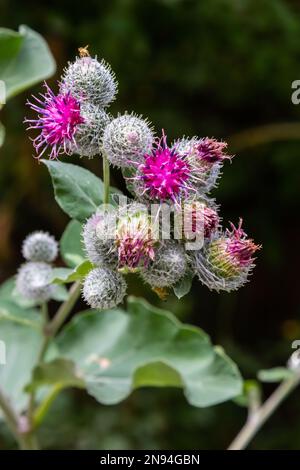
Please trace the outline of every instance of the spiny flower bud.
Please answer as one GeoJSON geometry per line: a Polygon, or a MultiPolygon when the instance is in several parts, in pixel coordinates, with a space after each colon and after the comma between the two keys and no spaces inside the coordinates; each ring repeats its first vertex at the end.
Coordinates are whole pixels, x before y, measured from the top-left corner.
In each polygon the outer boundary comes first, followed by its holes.
{"type": "Polygon", "coordinates": [[[103,267],[91,270],[85,279],[83,286],[83,296],[85,300],[91,308],[104,309],[112,308],[122,302],[126,292],[126,283],[123,276],[119,273],[103,267]]]}
{"type": "Polygon", "coordinates": [[[176,141],[172,147],[179,155],[185,155],[188,160],[193,162],[193,164],[197,169],[199,177],[197,186],[200,191],[204,193],[208,192],[215,186],[221,170],[224,160],[233,158],[226,154],[224,150],[226,149],[227,143],[218,141],[212,138],[207,137],[200,139],[196,137],[192,138],[183,138],[176,141]]]}
{"type": "Polygon", "coordinates": [[[254,266],[254,261],[253,254],[261,247],[254,244],[253,240],[247,238],[246,234],[241,227],[242,221],[241,218],[238,228],[231,224],[231,229],[220,235],[210,242],[203,251],[194,252],[194,264],[195,272],[201,281],[211,289],[219,291],[221,290],[230,291],[241,287],[248,279],[248,277],[254,266]]]}
{"type": "Polygon", "coordinates": [[[132,164],[132,160],[139,161],[145,153],[150,152],[153,142],[153,133],[148,121],[143,119],[140,117],[133,114],[123,114],[125,115],[120,115],[109,123],[104,132],[103,139],[103,149],[111,163],[117,166],[124,168],[129,166],[132,164]]]}
{"type": "Polygon", "coordinates": [[[112,225],[115,221],[108,212],[100,212],[91,216],[87,221],[83,229],[83,243],[89,260],[95,264],[100,266],[105,265],[112,268],[117,267],[118,259],[117,251],[115,250],[114,239],[114,233],[112,233],[112,225]]]}
{"type": "Polygon", "coordinates": [[[144,281],[145,281],[153,287],[170,287],[177,283],[184,275],[187,269],[187,260],[183,246],[173,241],[169,241],[160,245],[160,246],[156,251],[154,260],[151,261],[147,267],[142,270],[141,275],[144,281]]]}
{"type": "Polygon", "coordinates": [[[151,218],[146,209],[135,202],[123,208],[117,222],[116,237],[116,241],[115,241],[118,252],[119,267],[134,269],[142,265],[146,266],[154,257],[154,250],[155,240],[153,239],[151,218]]]}
{"type": "Polygon", "coordinates": [[[19,270],[17,274],[16,281],[16,288],[20,295],[26,299],[31,300],[37,303],[42,303],[50,299],[52,294],[53,294],[54,286],[49,284],[51,281],[52,273],[52,269],[50,265],[46,263],[42,262],[27,262],[22,265],[19,270]]]}
{"type": "Polygon", "coordinates": [[[83,157],[87,157],[91,158],[101,153],[101,145],[104,128],[106,127],[110,120],[109,115],[101,108],[90,103],[83,103],[81,106],[81,114],[84,121],[78,127],[74,137],[74,141],[71,145],[71,151],[83,157]]]}
{"type": "Polygon", "coordinates": [[[25,259],[29,261],[40,261],[50,263],[56,259],[58,252],[58,245],[54,237],[49,234],[49,233],[41,231],[36,231],[26,237],[23,243],[22,249],[22,253],[25,259]]]}
{"type": "Polygon", "coordinates": [[[96,58],[88,57],[76,58],[75,62],[68,64],[64,71],[60,88],[63,93],[69,92],[80,101],[90,102],[97,106],[105,107],[114,100],[117,92],[117,83],[115,75],[111,69],[110,65],[103,60],[100,63],[96,58]]]}

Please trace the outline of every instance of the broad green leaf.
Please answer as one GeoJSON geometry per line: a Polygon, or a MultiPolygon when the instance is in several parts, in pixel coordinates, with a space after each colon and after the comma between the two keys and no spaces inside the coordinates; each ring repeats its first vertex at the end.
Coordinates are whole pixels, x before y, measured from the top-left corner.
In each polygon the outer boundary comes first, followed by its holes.
{"type": "Polygon", "coordinates": [[[167,385],[170,387],[182,387],[183,385],[180,374],[175,370],[168,366],[162,362],[154,362],[137,369],[134,375],[134,387],[136,388],[144,386],[145,382],[149,386],[163,387],[167,385]]]}
{"type": "Polygon", "coordinates": [[[51,297],[54,301],[55,300],[59,302],[62,302],[68,299],[69,295],[68,291],[64,285],[58,284],[57,284],[54,289],[54,291],[51,297]]]}
{"type": "Polygon", "coordinates": [[[258,379],[263,382],[271,382],[273,383],[280,382],[293,376],[294,372],[291,370],[284,367],[276,367],[270,369],[264,370],[260,370],[258,373],[258,379]]]}
{"type": "Polygon", "coordinates": [[[52,282],[55,283],[60,284],[74,282],[82,279],[86,277],[86,276],[94,266],[89,260],[85,260],[73,270],[68,268],[53,268],[53,278],[52,282]]]}
{"type": "Polygon", "coordinates": [[[201,329],[180,323],[171,313],[155,308],[142,300],[129,297],[128,302],[128,312],[118,309],[103,311],[92,310],[78,314],[58,337],[57,344],[60,356],[73,361],[85,382],[88,392],[100,402],[106,404],[118,403],[129,395],[134,388],[145,386],[173,386],[182,387],[189,404],[202,407],[212,405],[233,398],[241,393],[242,381],[236,366],[221,350],[213,347],[208,337],[201,329]]]}
{"type": "MultiPolygon", "coordinates": [[[[5,128],[1,122],[0,123],[0,148],[3,144],[5,139],[5,128]]],[[[1,108],[1,101],[0,103],[0,110],[1,108]]]]}
{"type": "Polygon", "coordinates": [[[55,72],[56,66],[52,55],[45,40],[36,32],[26,26],[20,25],[18,34],[4,29],[0,29],[0,52],[4,54],[0,60],[0,80],[4,80],[6,87],[6,95],[7,99],[21,92],[27,88],[51,76],[55,72]],[[5,49],[9,43],[9,50],[5,49]]]}
{"type": "Polygon", "coordinates": [[[11,277],[5,281],[0,285],[0,300],[12,300],[13,294],[13,292],[15,288],[15,277],[11,277]]]}
{"type": "Polygon", "coordinates": [[[0,287],[0,299],[7,300],[25,309],[33,307],[36,305],[33,301],[26,299],[21,296],[16,289],[15,282],[15,277],[13,276],[4,282],[0,287]]]}
{"type": "Polygon", "coordinates": [[[0,297],[0,319],[3,319],[29,326],[33,328],[39,329],[42,321],[38,310],[31,308],[27,308],[25,309],[9,300],[6,300],[0,297]]]}
{"type": "Polygon", "coordinates": [[[192,284],[193,276],[191,273],[187,273],[173,288],[173,290],[178,299],[180,299],[190,292],[190,291],[192,284]]]}
{"type": "Polygon", "coordinates": [[[0,70],[2,70],[9,65],[10,61],[18,54],[22,45],[24,38],[21,34],[12,30],[5,28],[0,28],[0,70]]]}
{"type": "Polygon", "coordinates": [[[76,165],[54,161],[46,160],[42,160],[47,167],[51,175],[54,188],[55,199],[64,212],[66,212],[70,217],[82,222],[84,221],[95,212],[103,200],[103,182],[91,172],[83,168],[76,165]]]}
{"type": "Polygon", "coordinates": [[[82,225],[76,220],[71,220],[67,226],[64,232],[60,241],[60,250],[62,257],[68,267],[75,268],[84,261],[86,257],[84,251],[82,243],[82,225]]]}
{"type": "Polygon", "coordinates": [[[7,304],[3,311],[3,304],[0,310],[5,315],[0,314],[0,339],[5,346],[5,364],[0,364],[0,382],[2,390],[9,398],[15,409],[20,412],[23,411],[28,401],[28,397],[24,391],[24,387],[30,380],[32,371],[36,363],[36,359],[42,343],[42,334],[36,323],[32,322],[28,315],[28,311],[20,309],[16,311],[12,303],[9,307],[7,304]]]}
{"type": "Polygon", "coordinates": [[[75,365],[72,361],[58,358],[50,362],[41,364],[35,367],[30,384],[26,386],[26,391],[29,392],[37,389],[42,386],[48,385],[54,385],[61,388],[72,387],[84,388],[84,383],[79,373],[76,369],[75,365]]]}
{"type": "Polygon", "coordinates": [[[74,271],[73,269],[69,268],[57,267],[59,268],[53,268],[52,273],[52,278],[51,283],[55,283],[60,284],[70,282],[72,281],[68,281],[68,279],[74,271]]]}

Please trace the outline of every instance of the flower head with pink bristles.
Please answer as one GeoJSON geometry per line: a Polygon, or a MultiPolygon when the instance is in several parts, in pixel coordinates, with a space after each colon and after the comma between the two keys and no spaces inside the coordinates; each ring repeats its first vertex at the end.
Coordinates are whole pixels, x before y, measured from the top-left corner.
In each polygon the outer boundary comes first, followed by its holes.
{"type": "Polygon", "coordinates": [[[141,200],[178,204],[183,200],[191,196],[196,194],[199,177],[195,163],[195,157],[191,158],[187,155],[178,153],[175,148],[170,148],[167,143],[167,138],[163,130],[162,137],[156,140],[156,144],[153,147],[151,153],[144,154],[142,163],[137,163],[134,176],[127,179],[131,182],[133,189],[137,197],[141,200]]]}
{"type": "Polygon", "coordinates": [[[38,113],[37,119],[24,119],[29,125],[28,129],[37,129],[41,133],[32,141],[37,154],[38,159],[42,156],[47,149],[51,148],[49,159],[56,159],[62,153],[70,154],[70,145],[75,143],[75,134],[78,126],[84,122],[81,112],[80,102],[69,93],[55,95],[45,82],[46,92],[39,97],[33,97],[37,103],[27,102],[31,109],[38,113]]]}
{"type": "Polygon", "coordinates": [[[152,234],[152,230],[151,219],[147,211],[141,210],[138,204],[133,203],[127,206],[121,213],[117,223],[115,243],[118,251],[119,268],[123,268],[134,269],[140,266],[146,267],[150,261],[154,259],[155,253],[154,249],[156,241],[152,234]]]}
{"type": "Polygon", "coordinates": [[[205,194],[211,191],[216,186],[218,178],[219,178],[221,169],[225,160],[231,160],[232,156],[228,155],[225,151],[227,143],[219,141],[213,138],[206,137],[202,138],[195,137],[189,138],[183,138],[175,141],[172,147],[178,154],[193,162],[194,171],[197,175],[196,187],[200,194],[205,194]]]}
{"type": "MultiPolygon", "coordinates": [[[[247,281],[254,264],[254,254],[260,247],[248,238],[242,227],[242,222],[223,231],[219,214],[219,206],[207,195],[216,186],[224,163],[233,158],[227,152],[227,143],[208,137],[181,137],[170,145],[164,130],[159,138],[149,120],[132,112],[113,116],[106,110],[117,94],[117,81],[114,73],[105,61],[90,57],[87,48],[80,48],[80,56],[67,65],[59,84],[59,92],[56,96],[45,82],[46,92],[27,103],[37,114],[36,119],[25,119],[30,129],[35,129],[39,132],[33,141],[38,160],[48,152],[51,160],[57,159],[62,153],[90,158],[103,156],[104,200],[113,202],[111,208],[100,208],[98,192],[93,205],[97,213],[89,215],[83,228],[83,244],[86,256],[95,267],[91,276],[87,276],[84,288],[84,297],[91,307],[102,308],[117,305],[124,297],[125,285],[119,275],[131,272],[139,273],[145,281],[160,295],[165,296],[165,290],[172,288],[180,296],[195,275],[211,289],[228,291],[239,288],[247,281]],[[117,202],[110,196],[109,175],[109,164],[121,168],[129,192],[134,196],[129,203],[117,202]]],[[[90,181],[85,181],[83,186],[90,197],[90,181]]],[[[85,203],[80,191],[78,202],[85,203]]]]}
{"type": "Polygon", "coordinates": [[[219,291],[221,290],[230,291],[241,287],[248,279],[250,273],[254,266],[254,253],[262,247],[254,243],[253,240],[248,238],[242,227],[242,220],[241,218],[237,229],[231,222],[231,229],[219,234],[200,251],[196,252],[192,255],[195,272],[201,281],[211,289],[219,291]]]}

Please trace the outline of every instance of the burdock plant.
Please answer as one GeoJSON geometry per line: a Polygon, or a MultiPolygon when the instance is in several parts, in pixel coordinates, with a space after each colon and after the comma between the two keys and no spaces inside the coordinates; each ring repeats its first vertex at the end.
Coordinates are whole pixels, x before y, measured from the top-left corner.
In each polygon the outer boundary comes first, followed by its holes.
{"type": "MultiPolygon", "coordinates": [[[[22,448],[38,448],[38,429],[57,394],[67,387],[77,387],[85,390],[102,404],[115,404],[126,398],[135,387],[175,385],[182,388],[190,405],[205,407],[234,398],[242,393],[242,381],[237,367],[220,348],[214,348],[206,334],[200,328],[183,325],[170,313],[151,306],[144,300],[126,296],[126,276],[136,276],[163,299],[174,292],[179,299],[188,293],[194,277],[210,288],[217,291],[237,289],[246,283],[254,266],[256,252],[260,247],[247,237],[241,223],[226,230],[222,229],[218,206],[209,193],[216,186],[222,167],[232,158],[226,151],[227,143],[208,137],[182,137],[169,144],[165,131],[155,132],[149,120],[132,112],[111,116],[109,106],[117,94],[117,80],[111,68],[105,61],[90,57],[86,49],[81,50],[81,55],[67,65],[55,91],[45,83],[45,92],[29,101],[30,115],[25,121],[32,136],[36,157],[46,165],[51,175],[57,204],[72,218],[58,245],[53,236],[41,231],[29,235],[23,243],[22,252],[25,259],[16,276],[5,287],[6,299],[0,305],[0,331],[7,344],[7,365],[0,370],[0,405],[10,429],[22,448]],[[71,154],[103,160],[103,181],[82,167],[61,160],[71,154]],[[110,165],[121,168],[132,199],[124,201],[119,192],[110,187],[110,165]],[[81,294],[87,309],[67,321],[81,294]],[[11,339],[17,330],[20,341],[12,344],[11,339]],[[60,302],[57,312],[53,314],[54,302],[60,302]]],[[[288,386],[293,387],[300,378],[293,372],[288,386]]]]}

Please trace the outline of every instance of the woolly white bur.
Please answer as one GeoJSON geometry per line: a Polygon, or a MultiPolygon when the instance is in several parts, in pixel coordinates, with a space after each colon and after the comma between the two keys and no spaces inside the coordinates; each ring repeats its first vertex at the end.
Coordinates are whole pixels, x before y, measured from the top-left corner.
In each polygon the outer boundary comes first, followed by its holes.
{"type": "Polygon", "coordinates": [[[103,136],[103,149],[111,163],[119,167],[125,168],[132,165],[132,161],[142,163],[143,155],[151,151],[154,138],[153,132],[148,121],[143,119],[139,116],[137,116],[133,114],[128,114],[120,115],[116,118],[112,120],[105,130],[103,136]]]}
{"type": "Polygon", "coordinates": [[[74,139],[74,142],[71,146],[71,152],[79,155],[82,157],[87,157],[91,158],[101,153],[101,143],[104,129],[110,121],[109,115],[101,108],[90,103],[83,103],[81,106],[81,115],[84,120],[84,122],[78,126],[74,139]]]}
{"type": "Polygon", "coordinates": [[[36,231],[26,237],[23,243],[22,249],[22,253],[25,259],[29,261],[41,261],[47,263],[54,261],[57,256],[58,252],[58,245],[54,237],[49,234],[49,233],[41,231],[36,231]]]}
{"type": "Polygon", "coordinates": [[[83,229],[83,243],[88,259],[96,265],[105,265],[112,268],[116,268],[118,263],[118,258],[117,251],[114,251],[114,241],[113,236],[109,237],[111,229],[109,226],[111,219],[108,213],[96,213],[88,219],[83,229]]]}
{"type": "Polygon", "coordinates": [[[154,261],[150,262],[149,266],[141,271],[141,276],[144,281],[153,287],[170,287],[177,283],[185,274],[188,266],[186,255],[183,247],[178,243],[174,241],[167,241],[159,247],[155,254],[154,261]]]}
{"type": "Polygon", "coordinates": [[[78,58],[77,56],[75,62],[71,63],[65,68],[60,87],[61,92],[65,93],[69,92],[81,102],[89,102],[97,106],[104,107],[106,106],[114,100],[117,93],[117,83],[115,75],[110,66],[104,61],[99,62],[97,58],[87,57],[78,58]]]}
{"type": "Polygon", "coordinates": [[[127,285],[125,279],[121,274],[106,267],[96,268],[90,271],[84,281],[82,293],[84,299],[91,308],[104,309],[112,308],[122,302],[126,292],[127,285]]]}
{"type": "Polygon", "coordinates": [[[20,295],[26,299],[31,300],[37,303],[42,303],[50,299],[54,290],[54,286],[49,284],[51,281],[52,273],[52,269],[49,264],[42,262],[27,262],[22,265],[17,273],[16,282],[16,288],[20,295]]]}

